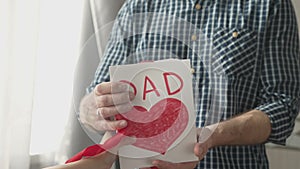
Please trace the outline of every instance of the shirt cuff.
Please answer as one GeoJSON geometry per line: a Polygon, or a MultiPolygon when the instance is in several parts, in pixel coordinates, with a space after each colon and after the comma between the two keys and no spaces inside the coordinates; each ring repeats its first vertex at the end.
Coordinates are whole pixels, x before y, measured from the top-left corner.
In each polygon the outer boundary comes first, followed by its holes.
{"type": "MultiPolygon", "coordinates": [[[[267,142],[271,142],[277,144],[284,145],[286,144],[286,140],[291,134],[292,133],[295,122],[296,116],[297,118],[298,110],[300,108],[293,109],[288,106],[285,104],[281,103],[278,101],[279,102],[275,102],[262,105],[255,108],[256,109],[261,111],[265,113],[269,117],[271,125],[271,133],[267,141],[267,142]]],[[[294,107],[296,106],[291,106],[294,107]]]]}

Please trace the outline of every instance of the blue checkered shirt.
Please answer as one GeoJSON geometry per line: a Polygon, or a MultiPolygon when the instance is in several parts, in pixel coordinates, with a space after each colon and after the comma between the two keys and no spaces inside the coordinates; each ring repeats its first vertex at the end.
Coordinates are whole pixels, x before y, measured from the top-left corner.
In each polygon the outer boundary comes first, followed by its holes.
{"type": "MultiPolygon", "coordinates": [[[[284,144],[293,129],[295,119],[299,110],[300,72],[298,28],[291,0],[233,0],[229,1],[221,0],[129,0],[123,6],[119,12],[107,47],[95,74],[95,78],[88,90],[90,91],[98,84],[105,81],[109,81],[109,66],[141,62],[145,60],[158,60],[170,58],[189,59],[192,67],[196,71],[193,75],[194,98],[197,127],[201,127],[231,118],[244,112],[254,109],[260,110],[266,113],[270,119],[272,128],[268,141],[278,144],[284,144]]],[[[235,146],[222,146],[210,149],[204,159],[199,163],[198,168],[209,169],[265,169],[269,167],[264,144],[235,146]]]]}

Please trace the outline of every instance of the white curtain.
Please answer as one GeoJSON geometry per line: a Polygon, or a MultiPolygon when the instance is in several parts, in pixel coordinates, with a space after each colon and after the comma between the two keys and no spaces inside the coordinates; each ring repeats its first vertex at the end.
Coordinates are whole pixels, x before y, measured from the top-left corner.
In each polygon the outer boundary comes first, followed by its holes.
{"type": "Polygon", "coordinates": [[[40,155],[58,152],[58,148],[65,131],[65,128],[72,103],[72,83],[76,61],[79,51],[79,41],[81,24],[82,6],[83,0],[2,0],[0,2],[0,169],[28,169],[33,155],[40,155]]]}
{"type": "Polygon", "coordinates": [[[0,74],[0,139],[0,169],[17,168],[29,168],[29,151],[31,115],[32,111],[35,70],[36,52],[38,33],[38,0],[29,0],[25,1],[21,0],[17,1],[3,0],[0,3],[0,74]]]}

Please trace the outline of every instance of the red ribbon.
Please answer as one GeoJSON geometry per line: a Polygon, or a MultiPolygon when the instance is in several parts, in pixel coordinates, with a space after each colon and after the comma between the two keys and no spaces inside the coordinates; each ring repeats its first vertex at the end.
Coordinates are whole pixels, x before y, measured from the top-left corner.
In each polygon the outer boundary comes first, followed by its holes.
{"type": "Polygon", "coordinates": [[[90,146],[86,148],[81,151],[65,162],[66,163],[74,162],[79,160],[83,158],[95,156],[101,153],[111,149],[119,144],[124,136],[125,135],[123,135],[119,133],[112,137],[107,140],[103,145],[99,144],[97,144],[90,146]]]}
{"type": "MultiPolygon", "coordinates": [[[[122,138],[124,136],[120,134],[118,135],[118,134],[111,138],[116,138],[114,139],[110,139],[106,141],[103,145],[99,144],[96,144],[88,147],[84,149],[71,158],[65,162],[66,164],[69,163],[81,160],[82,158],[95,156],[103,152],[107,151],[107,149],[103,147],[112,148],[113,148],[112,145],[113,145],[117,142],[114,141],[117,140],[118,136],[121,136],[120,138],[122,138]]],[[[156,167],[150,167],[150,169],[159,169],[156,167]]]]}
{"type": "Polygon", "coordinates": [[[83,158],[84,157],[89,157],[94,156],[101,153],[106,151],[101,145],[97,144],[90,146],[84,149],[71,158],[65,162],[66,164],[69,163],[77,161],[83,158]]]}

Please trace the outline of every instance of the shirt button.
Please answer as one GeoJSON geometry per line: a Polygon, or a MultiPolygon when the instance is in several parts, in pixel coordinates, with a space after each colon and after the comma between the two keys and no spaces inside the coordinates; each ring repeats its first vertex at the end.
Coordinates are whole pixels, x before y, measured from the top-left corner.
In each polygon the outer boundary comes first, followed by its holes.
{"type": "Polygon", "coordinates": [[[193,68],[192,67],[190,71],[192,75],[193,74],[195,73],[195,69],[193,68]]]}
{"type": "Polygon", "coordinates": [[[233,32],[232,36],[235,38],[239,37],[238,36],[238,32],[236,31],[234,32],[233,32]]]}
{"type": "Polygon", "coordinates": [[[196,35],[192,35],[191,39],[192,41],[196,41],[197,40],[197,36],[196,35]]]}
{"type": "Polygon", "coordinates": [[[201,8],[201,5],[200,4],[196,4],[195,8],[198,10],[202,9],[201,8]]]}

